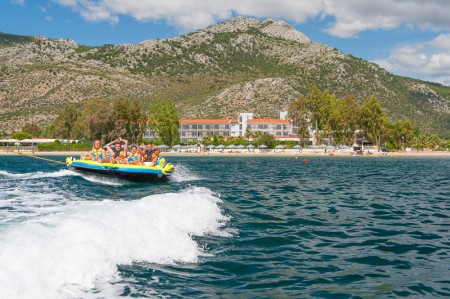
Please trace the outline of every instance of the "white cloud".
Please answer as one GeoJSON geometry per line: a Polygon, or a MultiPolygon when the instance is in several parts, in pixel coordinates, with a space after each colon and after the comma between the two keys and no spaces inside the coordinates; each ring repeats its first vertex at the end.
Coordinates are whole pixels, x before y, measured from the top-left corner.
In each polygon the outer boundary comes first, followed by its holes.
{"type": "MultiPolygon", "coordinates": [[[[243,15],[263,18],[268,17],[301,23],[311,18],[327,16],[332,17],[333,21],[326,30],[331,35],[344,38],[353,37],[364,31],[382,29],[389,30],[402,26],[411,26],[424,29],[439,30],[450,30],[450,6],[447,0],[319,0],[52,0],[78,12],[87,21],[106,21],[114,24],[119,22],[120,16],[130,16],[140,21],[161,22],[166,22],[183,32],[195,30],[228,18],[234,15],[243,15]]],[[[24,0],[13,0],[17,2],[24,2],[24,0]]]]}
{"type": "Polygon", "coordinates": [[[379,65],[392,72],[404,75],[442,83],[443,84],[450,85],[450,34],[441,34],[434,39],[426,42],[408,45],[396,49],[391,52],[388,58],[376,61],[379,65]]]}
{"type": "Polygon", "coordinates": [[[431,30],[450,30],[450,6],[448,1],[444,0],[379,0],[375,1],[369,0],[323,0],[325,14],[334,17],[335,21],[327,30],[328,33],[334,36],[346,38],[355,36],[359,33],[368,30],[376,30],[381,29],[390,30],[402,26],[409,26],[431,30]]]}
{"type": "Polygon", "coordinates": [[[49,22],[53,21],[53,18],[51,16],[47,16],[46,15],[45,20],[49,22]]]}
{"type": "Polygon", "coordinates": [[[162,0],[101,0],[97,1],[81,0],[53,0],[60,4],[71,8],[80,13],[86,21],[106,21],[114,24],[118,22],[121,15],[126,15],[134,18],[139,21],[166,22],[183,32],[191,31],[208,26],[218,21],[227,19],[235,15],[242,15],[258,17],[262,18],[267,17],[285,19],[300,23],[319,14],[321,9],[321,0],[311,0],[306,2],[293,0],[262,0],[258,1],[252,0],[162,0]]]}
{"type": "Polygon", "coordinates": [[[44,7],[40,5],[35,6],[39,9],[37,10],[39,10],[44,13],[48,12],[46,11],[48,10],[44,7]]]}
{"type": "Polygon", "coordinates": [[[20,5],[25,6],[25,0],[11,0],[11,3],[20,5]]]}

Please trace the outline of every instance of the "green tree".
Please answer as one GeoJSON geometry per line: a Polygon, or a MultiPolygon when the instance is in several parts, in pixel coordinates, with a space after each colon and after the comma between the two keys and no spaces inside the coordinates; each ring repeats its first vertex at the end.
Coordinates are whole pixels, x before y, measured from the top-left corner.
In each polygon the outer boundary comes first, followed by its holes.
{"type": "Polygon", "coordinates": [[[252,129],[251,131],[248,127],[247,129],[246,127],[245,136],[247,139],[247,143],[249,142],[250,138],[253,138],[253,134],[252,129]]]}
{"type": "Polygon", "coordinates": [[[412,141],[412,147],[418,150],[423,150],[426,146],[427,139],[425,135],[417,135],[419,136],[415,136],[412,141]]]}
{"type": "Polygon", "coordinates": [[[42,130],[37,124],[33,123],[26,123],[22,128],[22,132],[25,132],[30,134],[34,137],[39,137],[42,130]]]}
{"type": "Polygon", "coordinates": [[[252,144],[257,147],[263,144],[264,144],[270,148],[274,148],[277,144],[277,140],[270,134],[261,134],[253,140],[252,144]]]}
{"type": "Polygon", "coordinates": [[[54,121],[44,128],[42,135],[48,138],[55,138],[66,139],[71,138],[72,130],[73,126],[80,116],[81,112],[77,109],[75,105],[69,104],[62,110],[60,112],[54,121]]]}
{"type": "Polygon", "coordinates": [[[73,127],[78,118],[81,114],[80,112],[75,105],[71,104],[68,104],[60,113],[55,121],[56,125],[55,130],[55,134],[57,138],[62,138],[66,139],[70,138],[72,130],[73,127]]]}
{"type": "Polygon", "coordinates": [[[340,143],[342,140],[343,121],[345,110],[344,102],[338,99],[326,91],[322,93],[321,100],[322,104],[319,111],[319,140],[326,136],[331,144],[335,144],[336,142],[340,143]],[[339,140],[334,140],[336,136],[339,140]]]}
{"type": "Polygon", "coordinates": [[[31,139],[32,137],[32,135],[28,133],[24,132],[15,132],[12,137],[14,139],[20,140],[27,139],[31,139]]]}
{"type": "Polygon", "coordinates": [[[296,128],[297,126],[297,134],[299,138],[301,146],[304,146],[308,140],[310,136],[309,131],[309,121],[308,115],[310,114],[309,107],[308,103],[305,97],[301,96],[300,98],[293,100],[290,104],[288,108],[288,116],[293,123],[296,128]]]}
{"type": "Polygon", "coordinates": [[[342,99],[342,102],[344,106],[344,110],[342,122],[342,144],[346,144],[349,145],[353,143],[354,134],[356,130],[360,128],[361,112],[361,107],[357,104],[356,100],[353,95],[349,95],[342,99]]]}
{"type": "Polygon", "coordinates": [[[379,101],[376,97],[372,96],[365,101],[361,109],[361,121],[362,127],[365,132],[367,137],[370,141],[374,142],[378,145],[382,144],[381,143],[381,136],[384,135],[387,128],[388,120],[387,116],[384,110],[382,109],[379,101]]]}
{"type": "Polygon", "coordinates": [[[145,118],[145,114],[141,110],[140,106],[139,101],[135,100],[120,99],[113,102],[113,112],[114,126],[113,137],[121,137],[128,140],[132,144],[137,142],[141,140],[146,127],[145,118]]]}
{"type": "Polygon", "coordinates": [[[399,149],[402,147],[405,147],[411,144],[414,134],[414,127],[411,121],[409,120],[399,120],[390,125],[390,131],[391,143],[395,144],[396,148],[399,149]]]}
{"type": "Polygon", "coordinates": [[[150,103],[148,111],[149,123],[151,129],[155,131],[161,141],[165,144],[171,146],[176,144],[180,142],[179,131],[179,118],[176,107],[172,100],[158,100],[150,103]]]}
{"type": "Polygon", "coordinates": [[[320,89],[315,85],[310,85],[308,89],[308,92],[305,98],[307,107],[307,109],[309,112],[309,116],[311,120],[315,127],[316,132],[317,131],[319,130],[321,117],[320,112],[321,108],[323,105],[323,95],[320,89]]]}
{"type": "MultiPolygon", "coordinates": [[[[77,124],[78,128],[82,127],[86,130],[85,133],[85,138],[82,139],[91,141],[95,139],[100,139],[103,143],[106,141],[111,139],[113,135],[114,123],[112,112],[113,111],[112,106],[108,100],[104,99],[90,99],[82,102],[83,109],[83,113],[80,121],[84,123],[84,125],[77,124]]],[[[80,132],[76,133],[79,134],[80,132]]]]}
{"type": "Polygon", "coordinates": [[[82,141],[86,142],[90,141],[87,133],[88,131],[87,125],[85,121],[84,122],[83,117],[80,118],[80,119],[75,122],[73,127],[72,129],[71,138],[79,140],[84,140],[82,141]]]}
{"type": "Polygon", "coordinates": [[[435,149],[442,148],[444,144],[444,141],[438,136],[434,134],[427,136],[426,145],[427,148],[431,149],[435,149]]]}
{"type": "Polygon", "coordinates": [[[449,141],[448,139],[444,145],[444,147],[447,151],[450,150],[450,138],[449,141]]]}

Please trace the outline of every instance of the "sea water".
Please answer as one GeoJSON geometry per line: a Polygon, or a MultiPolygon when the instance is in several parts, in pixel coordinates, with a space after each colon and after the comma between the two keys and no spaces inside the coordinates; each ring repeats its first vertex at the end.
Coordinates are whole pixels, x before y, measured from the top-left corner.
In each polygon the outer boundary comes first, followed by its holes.
{"type": "MultiPolygon", "coordinates": [[[[79,174],[65,169],[63,165],[20,156],[1,156],[0,161],[0,298],[107,298],[130,297],[171,298],[411,298],[450,297],[450,158],[412,158],[310,157],[306,164],[301,157],[167,157],[177,168],[168,183],[143,184],[79,174]]],[[[65,157],[50,157],[63,162],[65,157]]]]}

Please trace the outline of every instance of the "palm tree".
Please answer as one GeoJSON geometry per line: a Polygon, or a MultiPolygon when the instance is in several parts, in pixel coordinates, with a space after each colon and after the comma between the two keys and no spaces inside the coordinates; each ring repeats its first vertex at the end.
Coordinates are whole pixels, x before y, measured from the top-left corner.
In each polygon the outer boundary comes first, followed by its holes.
{"type": "Polygon", "coordinates": [[[248,144],[250,141],[249,142],[250,137],[253,138],[253,133],[248,127],[245,132],[245,136],[247,139],[248,144]]]}

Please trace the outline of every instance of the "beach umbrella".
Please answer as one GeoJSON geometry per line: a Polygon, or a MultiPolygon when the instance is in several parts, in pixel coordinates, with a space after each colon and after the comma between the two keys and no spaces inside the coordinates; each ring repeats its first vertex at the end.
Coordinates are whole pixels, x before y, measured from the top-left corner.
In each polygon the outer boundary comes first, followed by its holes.
{"type": "Polygon", "coordinates": [[[254,147],[251,143],[250,145],[247,145],[246,148],[251,149],[255,148],[255,145],[254,147]]]}
{"type": "Polygon", "coordinates": [[[166,149],[169,147],[167,145],[163,144],[156,147],[158,147],[158,148],[162,149],[166,149]]]}
{"type": "Polygon", "coordinates": [[[343,145],[338,147],[341,149],[349,149],[349,146],[343,145]]]}
{"type": "Polygon", "coordinates": [[[277,149],[283,149],[286,148],[282,145],[278,145],[274,148],[277,149]]]}
{"type": "Polygon", "coordinates": [[[313,145],[312,144],[311,149],[318,149],[321,147],[317,145],[313,145]]]}
{"type": "Polygon", "coordinates": [[[172,147],[174,148],[181,148],[182,146],[178,144],[174,146],[172,147]]]}
{"type": "Polygon", "coordinates": [[[264,144],[261,145],[257,147],[260,149],[264,149],[268,147],[269,146],[267,146],[264,144]]]}
{"type": "Polygon", "coordinates": [[[332,150],[336,149],[336,147],[331,145],[330,145],[325,148],[327,149],[332,149],[332,150]]]}
{"type": "Polygon", "coordinates": [[[206,148],[211,149],[215,148],[215,146],[213,145],[209,145],[207,146],[206,147],[206,148]]]}
{"type": "Polygon", "coordinates": [[[233,144],[226,146],[227,149],[234,149],[237,147],[233,144]]]}
{"type": "Polygon", "coordinates": [[[240,149],[244,149],[245,147],[245,146],[241,144],[242,145],[239,145],[235,148],[240,149]]]}
{"type": "Polygon", "coordinates": [[[216,149],[224,149],[225,147],[225,146],[221,144],[217,146],[216,145],[216,149]]]}
{"type": "Polygon", "coordinates": [[[296,145],[292,148],[295,149],[300,149],[303,148],[299,145],[296,145]]]}

